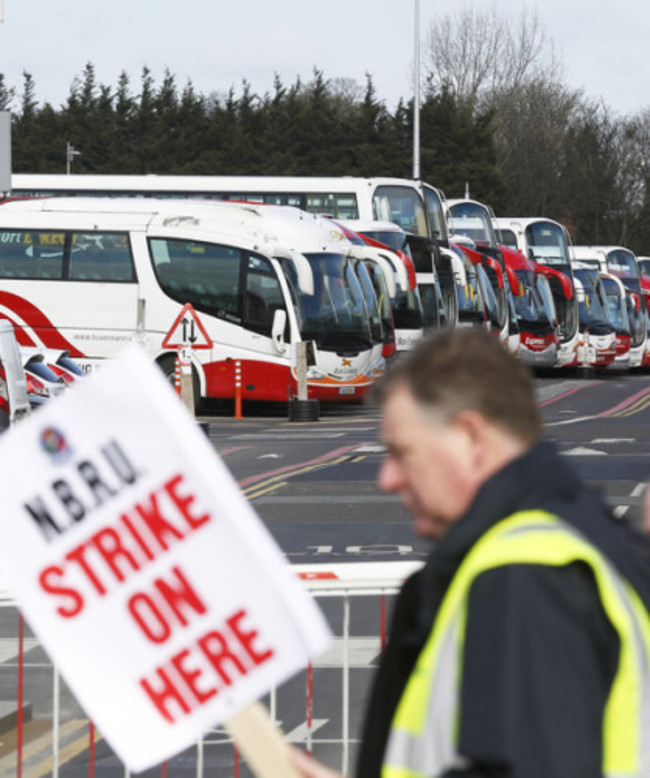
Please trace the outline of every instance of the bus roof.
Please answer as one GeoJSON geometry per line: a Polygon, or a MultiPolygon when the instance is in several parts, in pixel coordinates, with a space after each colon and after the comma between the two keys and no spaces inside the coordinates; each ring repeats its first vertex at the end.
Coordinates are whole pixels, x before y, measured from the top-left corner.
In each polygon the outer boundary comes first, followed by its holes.
{"type": "Polygon", "coordinates": [[[405,234],[404,230],[394,222],[357,219],[341,219],[337,221],[352,230],[358,232],[392,232],[405,234]]]}
{"type": "Polygon", "coordinates": [[[590,246],[583,245],[579,246],[573,246],[573,251],[587,255],[591,252],[591,253],[595,254],[599,253],[605,256],[614,251],[623,251],[635,256],[634,252],[630,249],[626,247],[618,245],[605,245],[607,246],[599,245],[595,246],[591,245],[590,246]]]}
{"type": "Polygon", "coordinates": [[[535,223],[548,223],[556,225],[563,228],[563,225],[559,222],[553,219],[544,217],[494,217],[494,221],[499,227],[518,226],[524,228],[535,223]]]}
{"type": "Polygon", "coordinates": [[[236,191],[245,191],[249,193],[315,191],[351,192],[360,187],[371,189],[379,185],[415,185],[411,180],[389,177],[320,177],[298,176],[197,176],[171,175],[52,174],[12,174],[12,190],[56,191],[117,192],[142,191],[162,193],[172,192],[214,193],[236,191]]]}
{"type": "MultiPolygon", "coordinates": [[[[312,252],[325,252],[340,253],[348,249],[350,245],[342,230],[328,219],[290,206],[261,205],[216,201],[204,201],[164,199],[64,197],[9,201],[0,207],[0,228],[17,223],[16,215],[41,214],[40,223],[51,227],[58,222],[50,217],[54,214],[67,217],[61,227],[68,226],[75,217],[86,227],[89,222],[96,223],[95,229],[119,228],[143,229],[180,227],[238,237],[254,243],[261,243],[303,253],[312,252]]],[[[19,225],[24,228],[24,217],[19,225]]]]}

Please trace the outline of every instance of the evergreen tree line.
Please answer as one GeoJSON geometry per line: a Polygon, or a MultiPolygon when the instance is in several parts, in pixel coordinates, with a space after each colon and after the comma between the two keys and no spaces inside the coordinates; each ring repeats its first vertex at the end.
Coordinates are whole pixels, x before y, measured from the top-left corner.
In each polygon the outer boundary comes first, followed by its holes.
{"type": "MultiPolygon", "coordinates": [[[[115,86],[98,83],[92,62],[72,84],[67,99],[59,108],[39,103],[33,77],[25,72],[21,89],[8,86],[0,73],[0,110],[11,110],[13,171],[17,173],[64,173],[67,142],[81,153],[73,161],[74,173],[222,175],[389,176],[411,178],[413,163],[413,102],[401,100],[392,112],[379,97],[369,75],[363,87],[350,80],[329,80],[316,69],[309,81],[284,85],[276,75],[271,92],[259,95],[244,81],[239,92],[203,95],[189,82],[180,88],[174,75],[167,71],[159,84],[145,67],[136,86],[124,72],[115,86]]],[[[623,244],[641,254],[650,253],[650,204],[647,197],[646,151],[650,145],[647,114],[615,120],[605,106],[597,105],[556,81],[536,77],[507,89],[501,87],[490,92],[490,99],[469,100],[448,82],[429,79],[423,91],[420,114],[421,178],[443,190],[448,197],[463,197],[467,187],[472,197],[492,205],[498,216],[549,216],[568,225],[575,243],[623,244]]]]}

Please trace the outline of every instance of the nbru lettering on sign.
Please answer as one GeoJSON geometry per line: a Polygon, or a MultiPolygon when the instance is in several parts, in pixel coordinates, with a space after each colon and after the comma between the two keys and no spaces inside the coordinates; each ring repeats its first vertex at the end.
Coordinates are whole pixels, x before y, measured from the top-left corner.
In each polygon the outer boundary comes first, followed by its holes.
{"type": "Polygon", "coordinates": [[[87,458],[76,462],[65,468],[66,477],[53,480],[50,485],[51,493],[46,496],[37,495],[23,505],[30,519],[34,521],[46,540],[51,541],[75,524],[85,519],[87,515],[113,498],[126,488],[135,484],[142,474],[132,463],[116,440],[111,440],[99,450],[97,457],[93,460],[87,458]]]}

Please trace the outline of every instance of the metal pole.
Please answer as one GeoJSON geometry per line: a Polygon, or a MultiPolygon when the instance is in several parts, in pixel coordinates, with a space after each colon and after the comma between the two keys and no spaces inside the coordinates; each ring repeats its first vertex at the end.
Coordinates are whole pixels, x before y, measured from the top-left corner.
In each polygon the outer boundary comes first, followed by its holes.
{"type": "Polygon", "coordinates": [[[75,156],[81,155],[81,152],[75,149],[68,140],[66,143],[66,173],[68,176],[71,172],[71,164],[73,161],[75,156]]]}
{"type": "Polygon", "coordinates": [[[420,164],[420,0],[415,0],[415,24],[414,47],[414,86],[413,121],[413,177],[416,181],[421,179],[420,164]]]}

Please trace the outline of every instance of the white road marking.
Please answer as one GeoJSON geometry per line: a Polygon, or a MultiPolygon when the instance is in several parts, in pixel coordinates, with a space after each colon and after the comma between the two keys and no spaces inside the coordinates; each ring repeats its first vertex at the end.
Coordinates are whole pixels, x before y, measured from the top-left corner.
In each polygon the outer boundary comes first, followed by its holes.
{"type": "Polygon", "coordinates": [[[307,440],[322,439],[339,438],[347,433],[341,432],[335,432],[315,430],[311,430],[308,432],[298,432],[269,430],[268,432],[252,433],[243,433],[229,436],[230,440],[268,441],[271,440],[307,440]]]}
{"type": "Polygon", "coordinates": [[[569,456],[592,456],[596,455],[601,456],[607,456],[606,452],[595,449],[592,449],[584,447],[577,447],[563,452],[564,455],[569,456]]]}
{"type": "MultiPolygon", "coordinates": [[[[369,667],[381,651],[381,645],[379,637],[348,637],[347,642],[348,667],[369,667]]],[[[318,657],[313,663],[313,667],[342,667],[344,658],[346,641],[340,637],[332,640],[329,649],[318,657]]]]}
{"type": "Polygon", "coordinates": [[[585,421],[589,421],[594,420],[599,417],[594,415],[590,416],[579,417],[553,422],[546,422],[544,426],[547,427],[551,427],[568,425],[578,423],[585,421]]]}
{"type": "Polygon", "coordinates": [[[292,730],[285,735],[285,740],[290,743],[304,743],[308,741],[310,737],[314,735],[315,732],[325,726],[329,721],[329,719],[313,719],[311,728],[308,727],[307,722],[305,722],[292,730]]]}
{"type": "Polygon", "coordinates": [[[622,519],[628,511],[630,506],[624,505],[618,505],[613,510],[613,514],[616,519],[622,519]]]}
{"type": "MultiPolygon", "coordinates": [[[[18,642],[17,638],[0,638],[0,664],[7,662],[17,657],[19,652],[18,642]]],[[[24,638],[23,643],[23,652],[25,653],[39,645],[39,641],[34,638],[24,638]]]]}
{"type": "Polygon", "coordinates": [[[630,496],[635,497],[640,497],[644,493],[646,488],[648,484],[645,482],[641,482],[636,485],[630,494],[630,496]]]}
{"type": "Polygon", "coordinates": [[[592,444],[608,444],[631,443],[635,443],[637,439],[633,438],[598,438],[591,441],[592,444]]]}

